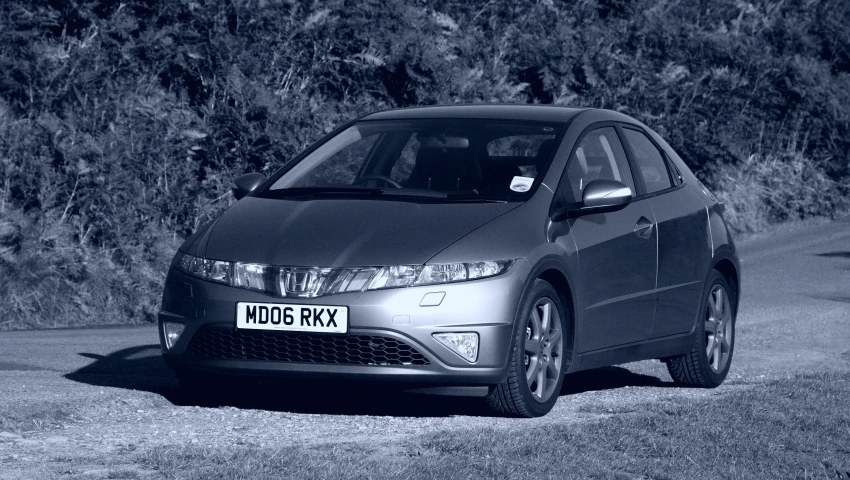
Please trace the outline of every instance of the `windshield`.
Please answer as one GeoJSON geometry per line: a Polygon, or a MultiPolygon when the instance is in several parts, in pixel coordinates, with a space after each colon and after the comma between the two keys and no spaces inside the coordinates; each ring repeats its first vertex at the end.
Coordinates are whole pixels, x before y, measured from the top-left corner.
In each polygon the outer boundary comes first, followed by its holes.
{"type": "Polygon", "coordinates": [[[525,199],[540,181],[553,154],[563,125],[546,123],[463,119],[451,120],[366,121],[357,123],[329,139],[279,176],[260,196],[277,197],[304,195],[336,195],[340,194],[402,196],[434,199],[476,201],[525,199]]]}

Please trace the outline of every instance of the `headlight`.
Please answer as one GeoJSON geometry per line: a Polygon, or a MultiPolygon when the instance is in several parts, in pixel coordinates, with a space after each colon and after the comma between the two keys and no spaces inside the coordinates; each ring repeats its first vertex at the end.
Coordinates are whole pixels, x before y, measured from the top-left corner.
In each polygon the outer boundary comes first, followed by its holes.
{"type": "Polygon", "coordinates": [[[177,268],[188,275],[211,281],[227,284],[231,284],[231,262],[204,259],[184,254],[177,263],[177,268]]]}
{"type": "Polygon", "coordinates": [[[394,266],[381,268],[368,284],[367,289],[371,290],[387,288],[439,284],[484,278],[498,275],[503,273],[509,269],[516,260],[501,260],[499,261],[491,261],[467,263],[441,264],[406,266],[394,266]]]}
{"type": "Polygon", "coordinates": [[[267,281],[270,275],[269,268],[262,264],[242,263],[235,263],[234,271],[233,285],[248,288],[259,290],[267,290],[267,284],[272,283],[267,281]]]}
{"type": "Polygon", "coordinates": [[[179,270],[189,275],[202,279],[265,292],[282,297],[314,297],[337,293],[426,285],[432,285],[478,279],[499,275],[505,272],[514,264],[516,260],[505,260],[465,263],[345,268],[277,267],[262,264],[233,262],[204,259],[182,254],[176,265],[179,270]]]}

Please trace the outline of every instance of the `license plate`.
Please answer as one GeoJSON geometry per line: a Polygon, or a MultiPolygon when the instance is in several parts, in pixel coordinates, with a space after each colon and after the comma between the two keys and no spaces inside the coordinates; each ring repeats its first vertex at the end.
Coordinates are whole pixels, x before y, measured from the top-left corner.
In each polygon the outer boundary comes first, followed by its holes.
{"type": "Polygon", "coordinates": [[[329,306],[261,303],[237,302],[237,308],[236,323],[237,329],[247,329],[285,331],[331,333],[341,334],[348,332],[348,308],[340,306],[329,306]]]}

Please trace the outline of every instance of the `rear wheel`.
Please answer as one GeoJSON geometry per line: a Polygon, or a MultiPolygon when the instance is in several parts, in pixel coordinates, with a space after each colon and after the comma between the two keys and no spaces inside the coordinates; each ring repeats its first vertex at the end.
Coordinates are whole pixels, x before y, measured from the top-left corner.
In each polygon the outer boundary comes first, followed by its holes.
{"type": "Polygon", "coordinates": [[[521,302],[522,322],[518,329],[510,359],[509,376],[494,388],[485,400],[492,410],[500,414],[524,417],[535,417],[544,415],[552,409],[558,398],[564,378],[565,358],[565,340],[568,333],[565,329],[568,312],[564,307],[559,295],[548,282],[538,279],[534,283],[521,302]]]}
{"type": "Polygon", "coordinates": [[[720,272],[713,270],[709,279],[708,293],[703,300],[701,309],[705,313],[697,326],[697,338],[692,348],[687,354],[667,359],[666,362],[671,376],[676,383],[684,386],[710,388],[718,387],[728,374],[734,349],[734,329],[735,317],[730,295],[730,287],[720,272]]]}

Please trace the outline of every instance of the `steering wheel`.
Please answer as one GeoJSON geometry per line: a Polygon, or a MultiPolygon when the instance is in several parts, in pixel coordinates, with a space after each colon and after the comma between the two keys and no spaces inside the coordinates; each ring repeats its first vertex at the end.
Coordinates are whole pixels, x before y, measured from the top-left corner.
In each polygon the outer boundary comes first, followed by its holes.
{"type": "Polygon", "coordinates": [[[403,186],[398,182],[389,177],[381,175],[367,175],[359,178],[352,184],[357,185],[365,183],[375,180],[383,182],[395,188],[403,188],[403,186]]]}

